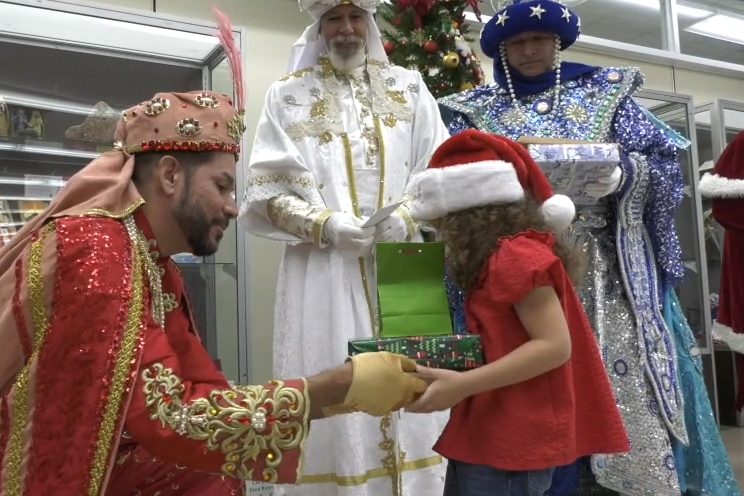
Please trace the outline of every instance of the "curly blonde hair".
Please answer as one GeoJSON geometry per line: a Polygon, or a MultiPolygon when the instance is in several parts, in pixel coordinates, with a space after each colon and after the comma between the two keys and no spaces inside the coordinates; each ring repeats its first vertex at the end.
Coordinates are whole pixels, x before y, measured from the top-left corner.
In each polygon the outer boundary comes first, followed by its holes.
{"type": "MultiPolygon", "coordinates": [[[[529,229],[546,232],[553,232],[546,224],[540,211],[538,202],[528,196],[525,200],[508,204],[479,206],[449,214],[433,223],[447,250],[447,263],[450,274],[461,288],[468,291],[477,285],[484,265],[493,251],[497,249],[499,238],[514,235],[529,229]]],[[[562,261],[574,284],[580,284],[584,271],[584,253],[580,246],[563,233],[554,233],[556,237],[555,253],[562,261]]]]}

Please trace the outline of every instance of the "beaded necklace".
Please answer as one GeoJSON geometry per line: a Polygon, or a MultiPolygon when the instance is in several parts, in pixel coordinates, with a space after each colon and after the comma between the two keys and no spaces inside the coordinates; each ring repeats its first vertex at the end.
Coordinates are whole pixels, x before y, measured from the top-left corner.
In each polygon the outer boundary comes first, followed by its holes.
{"type": "Polygon", "coordinates": [[[165,309],[162,288],[162,282],[160,272],[155,262],[150,255],[148,244],[144,236],[137,227],[133,217],[130,215],[124,219],[124,223],[129,236],[136,250],[136,255],[144,264],[148,276],[153,319],[164,331],[165,327],[165,309]]]}
{"type": "MultiPolygon", "coordinates": [[[[546,101],[539,101],[533,106],[533,110],[541,115],[552,114],[550,118],[555,118],[559,112],[561,77],[561,42],[559,36],[554,36],[554,46],[553,69],[556,75],[552,105],[546,101]]],[[[502,65],[512,106],[511,110],[505,113],[504,118],[513,123],[523,123],[528,120],[525,114],[525,109],[517,97],[513,86],[512,79],[508,65],[505,42],[502,42],[499,46],[499,51],[502,65]]]]}

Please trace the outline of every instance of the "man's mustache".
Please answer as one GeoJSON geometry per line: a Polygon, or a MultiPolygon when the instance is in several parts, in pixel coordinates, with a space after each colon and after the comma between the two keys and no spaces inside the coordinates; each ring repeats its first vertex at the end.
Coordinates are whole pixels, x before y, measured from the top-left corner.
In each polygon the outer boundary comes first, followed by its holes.
{"type": "Polygon", "coordinates": [[[345,43],[343,44],[352,43],[362,43],[363,41],[362,37],[351,35],[340,35],[333,38],[332,41],[334,43],[345,43]]]}

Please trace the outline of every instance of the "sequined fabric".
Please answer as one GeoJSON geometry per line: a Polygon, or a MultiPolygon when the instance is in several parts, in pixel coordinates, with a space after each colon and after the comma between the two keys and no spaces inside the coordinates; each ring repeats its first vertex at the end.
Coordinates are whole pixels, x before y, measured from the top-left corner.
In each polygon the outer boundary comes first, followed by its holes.
{"type": "Polygon", "coordinates": [[[112,470],[111,481],[107,496],[204,496],[243,496],[245,492],[245,482],[222,475],[191,470],[181,465],[165,462],[151,454],[141,445],[134,443],[129,444],[125,443],[119,451],[112,470]]]}
{"type": "Polygon", "coordinates": [[[637,152],[644,154],[648,163],[648,169],[650,173],[650,185],[645,205],[644,222],[652,240],[656,262],[660,270],[664,286],[668,288],[677,284],[683,279],[685,271],[682,261],[681,249],[675,228],[675,213],[682,200],[683,190],[683,178],[677,148],[656,126],[646,118],[644,112],[637,104],[620,106],[616,115],[614,137],[626,153],[637,152]]]}
{"type": "Polygon", "coordinates": [[[473,126],[483,130],[512,137],[529,136],[576,138],[589,139],[595,141],[610,141],[613,133],[613,118],[619,105],[642,84],[643,78],[637,69],[609,68],[563,83],[561,87],[560,107],[556,112],[553,108],[553,94],[552,89],[526,97],[519,102],[518,107],[513,106],[506,90],[494,84],[446,97],[440,100],[445,120],[451,120],[453,111],[467,116],[473,126]]]}
{"type": "Polygon", "coordinates": [[[562,84],[560,106],[557,116],[552,110],[546,114],[538,112],[539,102],[551,102],[552,94],[551,89],[528,97],[521,101],[520,117],[514,112],[507,91],[494,84],[444,98],[440,101],[443,116],[448,124],[451,134],[473,127],[511,137],[534,136],[618,142],[627,154],[634,151],[646,154],[652,177],[645,221],[655,249],[658,264],[662,270],[665,286],[677,284],[684,275],[681,252],[674,225],[674,213],[681,200],[683,184],[676,143],[683,144],[677,135],[672,139],[669,127],[663,128],[651,121],[639,105],[627,98],[643,84],[643,77],[637,69],[619,68],[607,68],[562,84]]]}
{"type": "Polygon", "coordinates": [[[616,205],[616,251],[619,257],[620,271],[623,275],[626,292],[635,319],[637,338],[641,351],[641,359],[659,405],[659,411],[672,436],[685,443],[687,439],[681,392],[679,384],[675,350],[672,335],[662,315],[661,289],[651,244],[647,242],[647,232],[643,220],[650,184],[650,171],[645,157],[634,152],[624,158],[623,163],[627,188],[615,199],[616,205]]]}
{"type": "Polygon", "coordinates": [[[667,319],[671,322],[677,348],[679,371],[685,399],[685,412],[690,440],[689,447],[677,442],[673,442],[674,450],[683,491],[699,496],[740,496],[741,494],[725,448],[722,442],[708,397],[703,374],[703,364],[692,332],[684,317],[676,292],[670,290],[665,298],[667,319]]]}
{"type": "MultiPolygon", "coordinates": [[[[96,467],[105,466],[111,460],[114,442],[105,434],[120,428],[121,409],[128,395],[132,369],[137,357],[138,324],[127,332],[126,323],[135,305],[132,295],[134,274],[130,240],[120,221],[96,218],[64,218],[56,221],[54,235],[47,238],[38,256],[29,257],[27,283],[39,287],[29,294],[39,294],[25,303],[34,309],[40,309],[46,317],[32,319],[34,329],[40,321],[48,321],[50,331],[35,341],[35,355],[28,363],[33,369],[28,418],[24,419],[18,410],[7,411],[9,418],[25,420],[25,434],[21,439],[24,461],[19,467],[24,485],[16,494],[102,494],[96,467]],[[131,342],[134,346],[133,355],[128,355],[122,350],[131,342]],[[61,452],[76,454],[60,457],[61,452]]],[[[3,489],[12,487],[6,481],[1,481],[3,489]]],[[[3,404],[14,396],[3,396],[3,404]]],[[[37,253],[32,243],[30,253],[37,253]]]]}
{"type": "Polygon", "coordinates": [[[581,299],[595,331],[607,372],[614,389],[618,403],[633,450],[629,455],[593,457],[592,466],[597,481],[603,486],[626,494],[641,495],[679,495],[679,487],[670,440],[653,391],[643,366],[637,358],[641,353],[632,309],[625,295],[615,248],[615,239],[607,220],[608,212],[596,208],[581,210],[573,230],[587,253],[587,271],[581,293],[581,299]]]}
{"type": "Polygon", "coordinates": [[[468,331],[464,307],[465,301],[465,292],[457,286],[457,284],[447,275],[445,275],[445,284],[448,300],[450,303],[450,310],[453,321],[453,326],[455,334],[466,334],[468,331]]]}

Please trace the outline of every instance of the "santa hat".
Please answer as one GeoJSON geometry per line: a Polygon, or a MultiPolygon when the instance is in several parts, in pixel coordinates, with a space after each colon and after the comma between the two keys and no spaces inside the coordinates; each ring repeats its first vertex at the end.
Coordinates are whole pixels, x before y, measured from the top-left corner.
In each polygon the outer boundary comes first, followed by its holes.
{"type": "Polygon", "coordinates": [[[507,138],[475,130],[466,130],[446,140],[435,152],[426,171],[416,174],[412,179],[409,190],[412,197],[411,212],[414,217],[421,220],[431,220],[443,217],[450,213],[478,206],[512,203],[525,199],[525,190],[541,205],[541,211],[546,222],[550,227],[558,231],[568,227],[573,219],[575,211],[572,201],[564,195],[556,195],[546,177],[524,147],[507,138]]]}
{"type": "Polygon", "coordinates": [[[744,198],[744,131],[738,134],[735,138],[725,149],[719,158],[713,170],[713,174],[706,173],[701,180],[699,185],[699,189],[702,196],[713,198],[728,199],[739,199],[744,198]]]}

